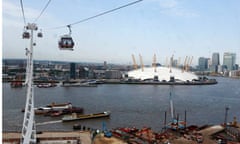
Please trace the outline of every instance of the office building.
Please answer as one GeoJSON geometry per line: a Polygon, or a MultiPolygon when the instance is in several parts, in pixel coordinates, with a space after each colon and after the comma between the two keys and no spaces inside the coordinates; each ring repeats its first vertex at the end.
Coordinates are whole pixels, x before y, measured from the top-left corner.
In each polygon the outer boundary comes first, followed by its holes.
{"type": "Polygon", "coordinates": [[[209,59],[208,58],[200,57],[198,61],[198,68],[200,71],[204,71],[208,69],[208,61],[209,59]]]}
{"type": "Polygon", "coordinates": [[[235,69],[236,59],[236,54],[234,53],[225,52],[223,56],[223,66],[226,66],[227,70],[230,71],[235,69]]]}
{"type": "Polygon", "coordinates": [[[219,53],[213,53],[212,58],[212,65],[216,66],[220,65],[220,62],[219,53]]]}
{"type": "Polygon", "coordinates": [[[76,64],[74,63],[70,63],[70,79],[76,79],[76,64]]]}
{"type": "Polygon", "coordinates": [[[219,53],[213,53],[212,56],[212,63],[210,67],[210,71],[213,72],[218,72],[218,65],[220,65],[220,62],[219,53]]]}

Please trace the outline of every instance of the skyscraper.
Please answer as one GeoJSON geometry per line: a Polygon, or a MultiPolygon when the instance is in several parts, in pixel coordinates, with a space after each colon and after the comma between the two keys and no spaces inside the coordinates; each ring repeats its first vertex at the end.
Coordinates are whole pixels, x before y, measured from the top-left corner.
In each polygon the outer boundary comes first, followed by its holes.
{"type": "Polygon", "coordinates": [[[219,55],[219,53],[213,53],[212,58],[212,65],[216,66],[220,64],[219,55]]]}
{"type": "Polygon", "coordinates": [[[236,53],[233,53],[225,52],[223,56],[223,65],[226,66],[227,70],[234,70],[234,67],[236,63],[236,53]]]}
{"type": "Polygon", "coordinates": [[[208,66],[208,58],[200,57],[198,61],[199,70],[202,71],[207,70],[208,66]]]}
{"type": "Polygon", "coordinates": [[[211,68],[210,68],[212,72],[217,72],[218,70],[218,65],[220,65],[220,64],[219,60],[220,62],[219,57],[219,53],[213,53],[212,58],[212,63],[211,68]]]}
{"type": "Polygon", "coordinates": [[[76,79],[76,64],[74,63],[70,63],[70,78],[72,79],[76,79]]]}

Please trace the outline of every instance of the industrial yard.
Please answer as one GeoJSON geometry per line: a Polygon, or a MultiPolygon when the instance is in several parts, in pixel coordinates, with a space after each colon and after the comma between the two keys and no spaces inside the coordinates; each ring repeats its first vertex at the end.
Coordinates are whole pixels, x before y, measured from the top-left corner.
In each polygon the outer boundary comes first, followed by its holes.
{"type": "MultiPolygon", "coordinates": [[[[216,125],[210,126],[206,125],[201,127],[195,126],[189,126],[183,130],[175,130],[167,129],[160,132],[156,132],[151,129],[152,128],[144,127],[140,129],[133,127],[117,128],[107,131],[112,133],[110,135],[106,135],[105,131],[101,130],[95,130],[91,129],[85,130],[67,131],[57,132],[37,132],[37,142],[40,144],[66,144],[64,143],[71,144],[156,144],[200,144],[198,143],[207,144],[240,144],[240,124],[236,124],[230,123],[230,125],[216,125]]],[[[3,132],[3,144],[16,144],[20,142],[21,134],[16,132],[3,132]]]]}

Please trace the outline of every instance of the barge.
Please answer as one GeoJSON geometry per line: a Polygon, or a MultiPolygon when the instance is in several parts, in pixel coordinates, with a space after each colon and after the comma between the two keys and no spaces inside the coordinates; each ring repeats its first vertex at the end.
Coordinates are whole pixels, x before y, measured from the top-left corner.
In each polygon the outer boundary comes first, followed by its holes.
{"type": "Polygon", "coordinates": [[[105,111],[101,113],[86,114],[82,115],[83,114],[72,113],[72,115],[65,115],[62,119],[63,122],[65,122],[79,120],[89,119],[98,118],[105,117],[109,117],[111,113],[110,111],[105,111]]]}

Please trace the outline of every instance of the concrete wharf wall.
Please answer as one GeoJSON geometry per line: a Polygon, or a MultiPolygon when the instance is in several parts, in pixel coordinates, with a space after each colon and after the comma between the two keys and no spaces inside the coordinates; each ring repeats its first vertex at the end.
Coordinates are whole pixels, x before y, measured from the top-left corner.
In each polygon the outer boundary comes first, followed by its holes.
{"type": "MultiPolygon", "coordinates": [[[[44,132],[37,134],[37,140],[39,144],[55,144],[57,143],[62,144],[66,143],[71,144],[79,144],[77,143],[91,144],[91,140],[90,133],[89,131],[73,131],[69,132],[44,132]]],[[[18,144],[20,143],[21,133],[15,132],[3,132],[2,137],[2,143],[5,144],[18,144]]]]}

